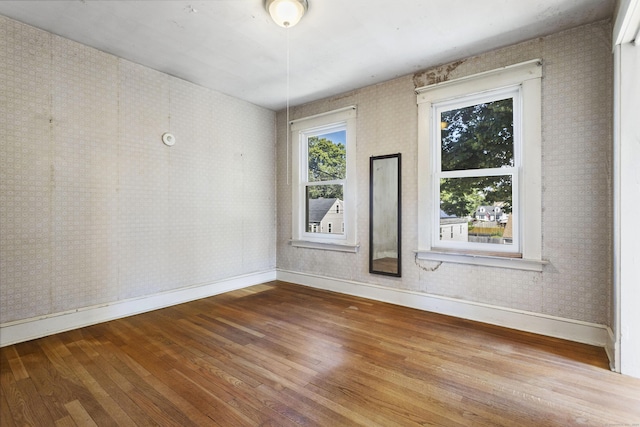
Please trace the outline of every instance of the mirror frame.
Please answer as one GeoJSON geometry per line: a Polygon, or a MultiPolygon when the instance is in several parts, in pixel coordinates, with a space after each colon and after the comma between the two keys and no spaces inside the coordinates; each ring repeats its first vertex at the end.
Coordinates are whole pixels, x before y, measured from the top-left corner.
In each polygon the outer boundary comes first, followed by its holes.
{"type": "Polygon", "coordinates": [[[398,277],[401,277],[401,187],[401,153],[370,157],[369,215],[369,273],[398,277]],[[373,257],[375,244],[374,239],[374,220],[375,216],[374,205],[374,193],[376,190],[374,187],[374,179],[375,163],[380,160],[392,159],[397,158],[397,186],[396,190],[397,202],[397,237],[397,272],[391,272],[374,268],[374,261],[373,257]]]}

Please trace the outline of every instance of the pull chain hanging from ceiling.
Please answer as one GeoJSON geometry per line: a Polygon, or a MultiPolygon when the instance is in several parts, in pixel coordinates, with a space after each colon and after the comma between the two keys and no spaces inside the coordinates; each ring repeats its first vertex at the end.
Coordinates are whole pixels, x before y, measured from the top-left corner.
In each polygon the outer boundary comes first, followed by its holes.
{"type": "Polygon", "coordinates": [[[306,12],[308,8],[308,4],[307,0],[265,0],[264,6],[275,22],[286,29],[286,151],[286,163],[287,185],[290,185],[290,146],[290,74],[290,28],[297,24],[306,12]]]}
{"type": "Polygon", "coordinates": [[[287,185],[290,185],[290,172],[289,168],[290,162],[290,98],[290,30],[288,26],[286,29],[286,148],[287,152],[286,159],[287,166],[286,170],[287,176],[287,185]]]}

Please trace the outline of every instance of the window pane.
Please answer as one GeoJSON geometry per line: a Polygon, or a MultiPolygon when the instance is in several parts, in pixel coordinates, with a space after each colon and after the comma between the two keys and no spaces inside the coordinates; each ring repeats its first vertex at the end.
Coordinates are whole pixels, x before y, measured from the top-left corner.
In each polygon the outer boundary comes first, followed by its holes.
{"type": "Polygon", "coordinates": [[[513,230],[512,226],[513,216],[513,190],[511,174],[501,176],[453,178],[440,179],[440,220],[439,224],[441,241],[448,240],[480,243],[513,244],[513,230]]]}
{"type": "Polygon", "coordinates": [[[308,137],[308,182],[328,181],[346,178],[346,129],[334,132],[312,136],[308,137]]]}
{"type": "Polygon", "coordinates": [[[340,234],[344,234],[343,228],[332,226],[335,224],[340,224],[344,222],[343,185],[318,185],[312,186],[310,185],[306,187],[306,207],[305,211],[306,223],[306,231],[314,233],[340,234]]]}
{"type": "Polygon", "coordinates": [[[441,132],[441,159],[442,171],[509,167],[514,166],[513,113],[513,98],[501,100],[440,112],[441,132]]]}

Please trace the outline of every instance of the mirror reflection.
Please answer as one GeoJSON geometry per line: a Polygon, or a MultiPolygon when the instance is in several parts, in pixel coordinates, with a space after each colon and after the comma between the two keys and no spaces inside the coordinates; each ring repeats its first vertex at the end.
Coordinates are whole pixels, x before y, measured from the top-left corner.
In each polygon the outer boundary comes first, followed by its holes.
{"type": "Polygon", "coordinates": [[[400,277],[401,273],[400,252],[401,209],[400,196],[401,153],[383,156],[370,157],[370,249],[369,254],[370,260],[370,273],[389,275],[400,277]]]}

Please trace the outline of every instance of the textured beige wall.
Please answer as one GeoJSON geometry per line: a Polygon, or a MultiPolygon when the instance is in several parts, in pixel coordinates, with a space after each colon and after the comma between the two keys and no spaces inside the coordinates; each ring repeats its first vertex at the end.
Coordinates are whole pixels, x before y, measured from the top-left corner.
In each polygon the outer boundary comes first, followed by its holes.
{"type": "Polygon", "coordinates": [[[513,46],[292,109],[292,120],[349,105],[358,104],[357,166],[359,254],[349,254],[291,247],[291,198],[284,113],[278,114],[278,145],[274,157],[273,112],[268,111],[7,19],[0,17],[0,129],[3,133],[0,154],[0,323],[122,300],[273,268],[276,263],[279,268],[417,291],[610,325],[611,287],[611,150],[612,60],[610,52],[610,24],[602,22],[513,46]],[[448,264],[431,271],[435,264],[415,261],[413,252],[417,247],[417,112],[414,88],[438,80],[451,79],[538,57],[543,58],[543,257],[551,262],[542,273],[448,264]],[[403,153],[403,277],[398,279],[368,274],[368,157],[398,152],[403,153]],[[160,142],[162,132],[173,131],[179,142],[169,149],[160,142]],[[273,182],[277,179],[277,217],[273,182]]]}
{"type": "Polygon", "coordinates": [[[2,133],[0,164],[0,323],[112,302],[275,268],[275,161],[274,112],[186,82],[19,23],[0,16],[0,129],[2,133]],[[175,147],[165,147],[160,136],[169,130],[177,137],[175,147]]]}
{"type": "Polygon", "coordinates": [[[287,153],[284,112],[278,113],[277,176],[278,207],[277,266],[282,269],[387,286],[601,324],[611,325],[612,259],[611,223],[612,219],[612,67],[610,22],[599,22],[441,66],[409,76],[291,109],[291,118],[295,119],[354,104],[358,106],[357,133],[358,230],[359,254],[350,254],[291,247],[287,243],[291,235],[291,188],[287,179],[287,153]],[[489,70],[536,58],[543,58],[543,157],[542,161],[543,189],[543,257],[551,262],[542,273],[445,263],[432,271],[438,264],[415,260],[413,251],[417,249],[417,113],[415,87],[489,70]],[[368,162],[370,156],[402,152],[402,227],[403,278],[398,279],[368,274],[368,162]]]}

